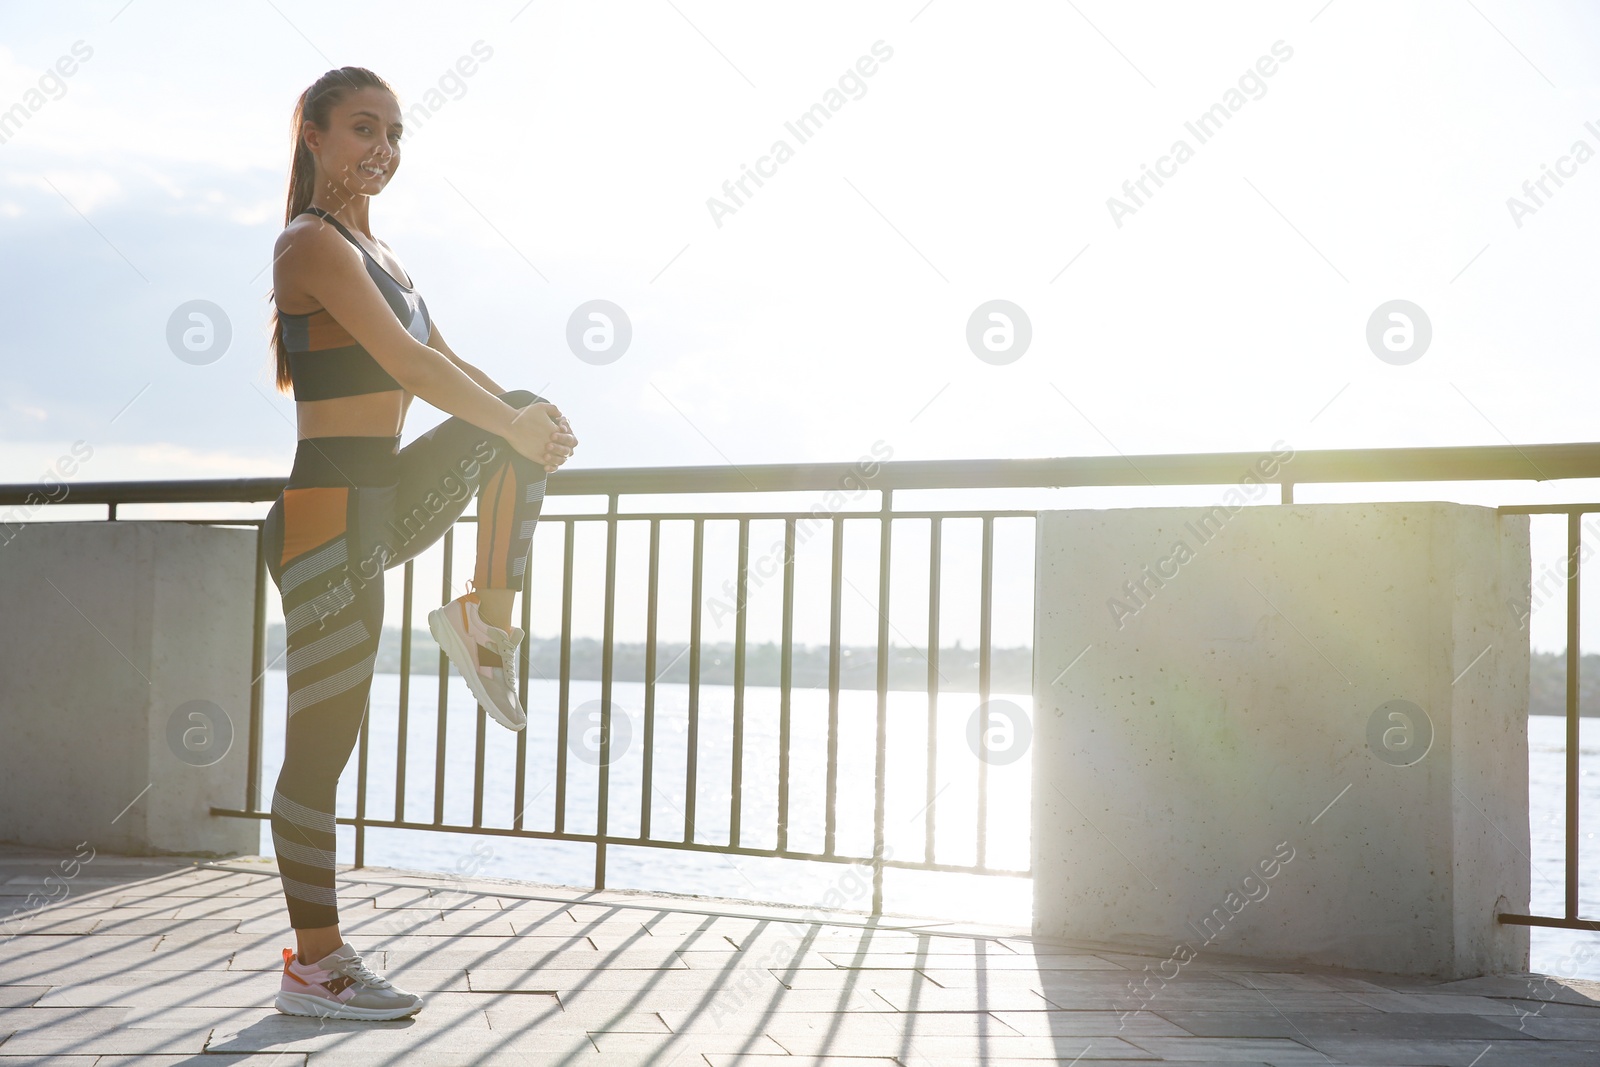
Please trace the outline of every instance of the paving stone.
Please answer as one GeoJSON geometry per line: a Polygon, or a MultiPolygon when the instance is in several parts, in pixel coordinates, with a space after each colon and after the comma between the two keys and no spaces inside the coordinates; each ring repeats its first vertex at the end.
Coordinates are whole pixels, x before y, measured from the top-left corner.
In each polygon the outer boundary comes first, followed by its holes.
{"type": "MultiPolygon", "coordinates": [[[[336,1049],[306,1054],[306,1063],[312,1067],[569,1067],[583,1062],[598,1067],[612,1067],[610,1061],[600,1061],[586,1036],[557,1035],[557,1040],[574,1042],[575,1048],[568,1050],[556,1050],[538,1043],[541,1039],[528,1039],[528,1047],[518,1049],[504,1034],[492,1033],[485,1037],[472,1037],[456,1041],[436,1042],[420,1047],[409,1047],[400,1052],[391,1050],[368,1052],[360,1045],[349,1043],[336,1049]]],[[[512,1034],[512,1040],[525,1040],[512,1034]]]]}
{"type": "MultiPolygon", "coordinates": [[[[1287,1039],[1222,1037],[1214,1038],[1137,1038],[1133,1045],[1165,1059],[1188,1061],[1208,1058],[1222,1064],[1237,1061],[1268,1063],[1276,1067],[1327,1067],[1328,1059],[1322,1052],[1308,1045],[1287,1039]]],[[[1340,1063],[1390,1063],[1388,1060],[1364,1058],[1355,1060],[1336,1059],[1340,1063]]]]}
{"type": "MultiPolygon", "coordinates": [[[[261,1054],[246,1053],[238,1054],[206,1055],[202,1061],[206,1067],[304,1067],[306,1060],[305,1054],[293,1053],[261,1054]]],[[[164,1055],[118,1056],[101,1056],[96,1062],[96,1067],[116,1067],[120,1065],[147,1067],[159,1067],[164,1064],[173,1067],[193,1067],[196,1061],[193,1057],[164,1055]]],[[[12,1067],[10,1060],[0,1059],[0,1067],[12,1067]]]]}
{"type": "Polygon", "coordinates": [[[830,994],[826,997],[768,990],[700,992],[690,991],[653,990],[641,995],[626,997],[619,991],[598,991],[578,995],[562,994],[563,1003],[572,1006],[591,1006],[604,1003],[607,996],[624,997],[611,1003],[656,1011],[675,1020],[674,1030],[699,1028],[706,1019],[710,1029],[726,1029],[729,1020],[741,1021],[794,1012],[822,1012],[837,1013],[859,1011],[882,1012],[892,1010],[887,1001],[868,990],[855,990],[845,994],[830,994]]]}
{"type": "Polygon", "coordinates": [[[222,935],[239,932],[240,920],[233,918],[179,920],[157,916],[140,915],[126,917],[114,916],[105,918],[93,933],[96,938],[107,935],[129,936],[155,934],[188,941],[208,941],[222,935]]]}
{"type": "MultiPolygon", "coordinates": [[[[799,1061],[795,1067],[802,1063],[809,1067],[898,1067],[898,1060],[888,1057],[819,1056],[798,1058],[790,1057],[799,1061]]],[[[706,1053],[705,1059],[711,1067],[776,1067],[770,1057],[758,1055],[741,1055],[717,1053],[706,1053]]]]}
{"type": "MultiPolygon", "coordinates": [[[[475,991],[540,992],[558,990],[636,990],[645,988],[685,990],[701,990],[723,988],[732,984],[732,977],[706,972],[694,972],[685,968],[637,969],[551,968],[497,967],[471,967],[467,969],[469,987],[475,991]]],[[[775,986],[777,982],[768,975],[765,980],[775,986]]]]}
{"type": "MultiPolygon", "coordinates": [[[[587,1035],[602,1057],[648,1056],[656,1058],[644,1062],[674,1063],[697,1063],[696,1058],[710,1052],[741,1053],[784,1057],[789,1051],[766,1035],[719,1034],[708,1032],[662,1035],[603,1032],[587,1035]]],[[[606,1058],[598,1063],[610,1063],[606,1058]]]]}
{"type": "MultiPolygon", "coordinates": [[[[900,989],[943,988],[918,970],[883,969],[795,968],[785,967],[766,968],[776,980],[793,989],[832,990],[854,988],[895,988],[900,989]]],[[[1018,988],[1019,984],[1012,984],[1012,988],[1018,988]]]]}
{"type": "MultiPolygon", "coordinates": [[[[582,1049],[580,1053],[585,1059],[553,1053],[541,1048],[521,1051],[503,1046],[503,1035],[493,1035],[485,1045],[478,1042],[454,1043],[447,1048],[429,1048],[407,1052],[397,1057],[394,1053],[366,1055],[359,1048],[352,1052],[342,1050],[309,1054],[307,1064],[329,1067],[454,1067],[568,1067],[574,1063],[591,1063],[598,1067],[610,1067],[596,1058],[592,1046],[582,1049]]],[[[574,1040],[588,1041],[581,1037],[574,1040]]]]}
{"type": "MultiPolygon", "coordinates": [[[[729,948],[724,950],[712,949],[677,950],[672,954],[693,970],[734,970],[742,968],[765,969],[781,966],[785,967],[817,969],[840,968],[824,954],[803,951],[789,952],[776,952],[769,950],[750,952],[729,948]]],[[[904,968],[897,968],[892,965],[878,964],[878,968],[912,970],[915,966],[908,962],[904,968]]]]}
{"type": "Polygon", "coordinates": [[[458,888],[411,886],[392,887],[367,884],[363,890],[371,894],[375,907],[380,910],[425,908],[437,910],[502,912],[503,906],[499,899],[491,894],[481,894],[458,888]]]}
{"type": "Polygon", "coordinates": [[[1531,1016],[1519,1019],[1502,1016],[1491,1016],[1482,1020],[1509,1030],[1516,1034],[1531,1036],[1545,1040],[1600,1041],[1600,1019],[1554,1018],[1531,1016]]]}
{"type": "Polygon", "coordinates": [[[843,1055],[862,1056],[894,1056],[909,1064],[937,1065],[991,1063],[1011,1059],[1060,1059],[1070,1062],[1091,1047],[1093,1056],[1100,1059],[1153,1059],[1147,1051],[1119,1037],[960,1036],[923,1035],[915,1033],[873,1035],[854,1033],[844,1036],[823,1031],[812,1034],[785,1033],[769,1036],[793,1056],[843,1055]]]}
{"type": "Polygon", "coordinates": [[[1374,994],[1389,994],[1395,991],[1384,986],[1368,981],[1337,975],[1312,974],[1293,972],[1254,972],[1229,970],[1209,972],[1217,980],[1232,983],[1248,989],[1262,989],[1270,993],[1282,990],[1303,991],[1344,991],[1374,994]]]}
{"type": "Polygon", "coordinates": [[[433,951],[386,951],[388,966],[396,967],[409,964],[436,969],[464,968],[469,972],[495,970],[533,975],[546,970],[630,971],[647,973],[662,970],[688,970],[687,966],[674,957],[627,953],[609,954],[586,948],[547,952],[523,952],[503,944],[498,948],[475,950],[452,948],[433,951]]]}
{"type": "Polygon", "coordinates": [[[652,1034],[666,1034],[671,1032],[658,1013],[645,1011],[610,1013],[570,1012],[556,1005],[552,1010],[537,1012],[508,1008],[491,1008],[486,1010],[490,1028],[497,1031],[524,1034],[530,1033],[577,1034],[606,1032],[652,1034]]]}
{"type": "Polygon", "coordinates": [[[419,1013],[403,1019],[379,1021],[331,1019],[289,1015],[269,1009],[232,1016],[214,1028],[207,1052],[311,1052],[336,1050],[358,1044],[365,1051],[389,1050],[391,1054],[429,1042],[442,1050],[450,1048],[450,1043],[474,1035],[487,1038],[492,1032],[482,1011],[431,1011],[432,1005],[426,1005],[419,1013]]]}
{"type": "Polygon", "coordinates": [[[205,898],[196,898],[136,895],[124,897],[120,896],[110,900],[109,906],[113,911],[126,910],[141,910],[154,912],[171,912],[188,903],[198,903],[205,898]]]}
{"type": "Polygon", "coordinates": [[[1514,1009],[1518,1017],[1525,1014],[1545,1018],[1600,1019],[1600,1008],[1588,1005],[1569,1004],[1558,1001],[1535,1001],[1508,999],[1503,1002],[1514,1009]]]}
{"type": "Polygon", "coordinates": [[[1280,992],[1266,996],[1245,990],[1229,993],[1181,989],[1176,983],[1151,995],[1134,996],[1124,991],[1121,995],[1079,994],[1046,985],[1041,994],[1051,1005],[1062,1008],[1112,1010],[1199,1011],[1253,1011],[1268,1007],[1284,1011],[1315,1011],[1356,1012],[1379,1009],[1351,999],[1352,994],[1280,992]]]}
{"type": "Polygon", "coordinates": [[[1034,1010],[1030,1011],[995,1011],[991,1013],[1020,1034],[1039,1037],[1060,1036],[1080,1037],[1113,1036],[1132,1040],[1140,1036],[1157,1037],[1175,1037],[1192,1036],[1190,1032],[1151,1011],[1105,1011],[1034,1010]]]}
{"type": "MultiPolygon", "coordinates": [[[[586,937],[578,933],[565,936],[535,936],[513,937],[503,921],[496,923],[501,929],[476,936],[465,936],[444,930],[442,922],[438,934],[415,932],[389,935],[382,938],[382,948],[394,955],[416,954],[454,949],[482,956],[509,954],[530,958],[566,951],[572,951],[592,955],[598,951],[586,937]],[[494,938],[493,944],[479,938],[494,938]]],[[[634,954],[647,954],[662,960],[670,955],[670,947],[647,947],[634,954]]]]}
{"type": "Polygon", "coordinates": [[[1314,1036],[1379,1036],[1409,1039],[1426,1038],[1481,1038],[1487,1041],[1521,1036],[1487,1019],[1461,1014],[1388,1013],[1284,1012],[1259,1008],[1251,1011],[1227,1012],[1202,1011],[1196,1012],[1156,1010],[1158,1014],[1193,1035],[1207,1037],[1278,1037],[1305,1040],[1314,1036]]]}
{"type": "Polygon", "coordinates": [[[0,985],[0,1008],[24,1007],[36,1002],[50,990],[50,985],[0,985]]]}
{"type": "Polygon", "coordinates": [[[0,908],[0,934],[7,938],[15,936],[42,935],[82,935],[90,933],[103,918],[103,911],[92,907],[63,906],[59,907],[9,913],[0,908]]]}
{"type": "MultiPolygon", "coordinates": [[[[1016,954],[975,956],[972,963],[962,963],[965,954],[933,952],[923,953],[900,953],[888,952],[844,953],[824,949],[817,954],[838,967],[927,967],[939,969],[966,968],[981,971],[1015,970],[1033,972],[1102,970],[1085,966],[1082,956],[1025,956],[1016,954]]],[[[1124,982],[1135,976],[1123,971],[1121,977],[1124,982]]]]}
{"type": "MultiPolygon", "coordinates": [[[[1442,1041],[1438,1040],[1401,1041],[1374,1037],[1338,1038],[1311,1038],[1311,1048],[1344,1064],[1383,1064],[1401,1067],[1444,1064],[1453,1067],[1591,1067],[1600,1062],[1600,1044],[1592,1041],[1500,1041],[1489,1043],[1479,1040],[1442,1041]]],[[[1328,1061],[1319,1057],[1305,1062],[1326,1065],[1328,1061]]]]}
{"type": "Polygon", "coordinates": [[[32,1033],[93,1033],[122,1024],[131,1009],[124,1007],[45,1007],[37,1006],[0,1009],[0,1032],[12,1032],[17,1035],[32,1033]]]}
{"type": "Polygon", "coordinates": [[[50,988],[36,1003],[36,1007],[94,1007],[117,1006],[132,1007],[153,1004],[169,1004],[202,1007],[244,1007],[269,1004],[278,987],[276,982],[268,982],[258,975],[216,972],[212,979],[188,974],[171,981],[151,982],[147,975],[136,972],[104,979],[69,983],[50,988]]]}
{"type": "Polygon", "coordinates": [[[83,957],[91,953],[101,954],[122,950],[150,952],[159,941],[160,934],[106,935],[25,934],[0,944],[0,964],[43,958],[47,956],[83,957]]]}
{"type": "Polygon", "coordinates": [[[983,1011],[951,1012],[903,1012],[883,1010],[876,1012],[841,1013],[825,1012],[795,1012],[769,1017],[762,1030],[776,1039],[789,1035],[833,1034],[872,1037],[890,1035],[989,1037],[1011,1037],[1026,1036],[993,1015],[983,1011]]]}
{"type": "Polygon", "coordinates": [[[1422,991],[1437,993],[1467,993],[1476,995],[1536,999],[1563,999],[1570,1003],[1589,1004],[1600,1008],[1600,981],[1569,979],[1531,973],[1511,976],[1484,976],[1436,984],[1422,991]]]}
{"type": "MultiPolygon", "coordinates": [[[[1394,1012],[1493,1015],[1518,1016],[1518,1010],[1504,1000],[1466,994],[1429,994],[1395,993],[1375,994],[1351,992],[1344,995],[1357,1002],[1375,1007],[1385,1012],[1394,1012]]],[[[1272,997],[1274,1003],[1278,1003],[1278,997],[1272,997]]]]}
{"type": "Polygon", "coordinates": [[[0,1046],[0,1058],[21,1055],[138,1055],[156,1053],[196,1055],[204,1051],[211,1032],[209,1026],[191,1030],[157,1029],[120,1029],[98,1032],[71,1033],[39,1032],[17,1033],[0,1046]]]}
{"type": "MultiPolygon", "coordinates": [[[[873,985],[873,991],[898,1011],[916,1011],[920,1012],[976,1010],[988,1011],[1033,1010],[1048,1008],[1051,1004],[1038,993],[1028,989],[1008,988],[966,990],[947,989],[926,985],[911,989],[873,985]]],[[[1113,1006],[1108,1002],[1094,1004],[1099,1010],[1113,1010],[1113,1006]]]]}
{"type": "MultiPolygon", "coordinates": [[[[527,922],[536,921],[541,918],[553,921],[557,919],[574,923],[578,921],[570,910],[571,906],[568,902],[495,897],[498,908],[513,920],[527,922]]],[[[586,921],[604,921],[610,918],[624,917],[614,912],[603,912],[586,917],[586,921]]]]}

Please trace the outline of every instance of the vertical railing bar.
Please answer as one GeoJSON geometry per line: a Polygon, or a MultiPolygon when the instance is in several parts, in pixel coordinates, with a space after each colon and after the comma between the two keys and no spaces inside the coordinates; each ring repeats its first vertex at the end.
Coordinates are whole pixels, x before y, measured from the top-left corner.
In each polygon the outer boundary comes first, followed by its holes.
{"type": "Polygon", "coordinates": [[[839,686],[843,527],[843,516],[837,513],[832,516],[832,532],[829,667],[829,689],[825,799],[825,838],[823,854],[832,856],[835,852],[839,686]]]}
{"type": "Polygon", "coordinates": [[[253,813],[258,811],[261,771],[260,766],[263,728],[266,625],[266,581],[269,576],[266,565],[266,547],[263,522],[257,529],[257,545],[253,621],[252,657],[249,717],[247,740],[247,759],[244,811],[253,813]]]}
{"type": "MultiPolygon", "coordinates": [[[[529,708],[528,697],[532,637],[531,616],[531,575],[525,571],[524,590],[521,600],[521,619],[520,624],[525,636],[518,651],[519,669],[519,703],[525,710],[529,708]]],[[[516,731],[516,742],[512,828],[518,830],[523,828],[526,788],[527,730],[516,731]]],[[[531,553],[525,566],[531,571],[532,563],[531,553]]]]}
{"type": "Polygon", "coordinates": [[[407,560],[403,570],[402,627],[400,642],[400,670],[397,731],[394,821],[404,822],[405,817],[405,789],[408,752],[409,694],[412,652],[412,628],[414,585],[414,560],[407,560]]]}
{"type": "Polygon", "coordinates": [[[698,710],[700,651],[701,591],[702,586],[704,517],[697,514],[693,520],[689,681],[685,795],[684,802],[684,843],[692,843],[696,810],[698,739],[698,710]]]}
{"type": "Polygon", "coordinates": [[[605,838],[608,832],[609,786],[609,768],[611,757],[613,647],[616,588],[616,554],[618,535],[618,492],[608,494],[605,591],[602,648],[600,755],[596,828],[594,890],[605,889],[606,857],[605,838]]]}
{"type": "MultiPolygon", "coordinates": [[[[438,687],[434,782],[434,802],[433,825],[443,824],[443,797],[445,774],[445,755],[447,728],[449,667],[447,655],[441,647],[438,657],[438,687]]],[[[448,603],[452,598],[451,582],[452,576],[454,526],[445,531],[442,541],[441,603],[448,603]]]]}
{"type": "Polygon", "coordinates": [[[1579,900],[1578,858],[1579,842],[1579,766],[1580,744],[1579,727],[1580,667],[1580,569],[1581,513],[1573,509],[1567,516],[1568,552],[1566,691],[1566,759],[1565,916],[1569,921],[1578,918],[1579,900]]]}
{"type": "Polygon", "coordinates": [[[886,487],[881,490],[879,584],[877,609],[879,616],[877,640],[877,707],[874,779],[874,825],[872,914],[881,914],[883,899],[883,859],[885,840],[887,713],[889,675],[889,647],[888,643],[891,560],[892,508],[892,489],[886,487]]]}
{"type": "Polygon", "coordinates": [[[777,851],[782,852],[787,850],[790,793],[789,788],[794,597],[794,545],[796,520],[792,517],[785,519],[785,540],[783,610],[781,639],[780,714],[777,823],[777,851]]]}
{"type": "Polygon", "coordinates": [[[472,827],[482,827],[483,798],[485,779],[485,762],[487,713],[480,703],[477,708],[477,718],[474,755],[474,775],[472,827]]]}
{"type": "Polygon", "coordinates": [[[735,604],[736,624],[734,658],[733,728],[729,827],[729,843],[733,848],[741,845],[742,785],[742,757],[744,730],[744,693],[747,613],[746,609],[749,524],[749,518],[741,516],[738,521],[737,573],[735,587],[735,604]]]}
{"type": "Polygon", "coordinates": [[[987,705],[990,694],[993,528],[993,515],[984,515],[982,519],[982,559],[979,658],[979,697],[984,719],[980,726],[980,758],[978,762],[978,796],[976,864],[979,869],[986,867],[988,764],[986,742],[989,726],[987,705]]]}
{"type": "Polygon", "coordinates": [[[659,549],[660,519],[650,518],[650,525],[645,656],[645,682],[641,793],[640,839],[649,839],[653,778],[653,747],[654,743],[657,625],[659,570],[659,549]]]}
{"type": "MultiPolygon", "coordinates": [[[[474,745],[474,774],[472,827],[477,828],[482,826],[483,798],[484,789],[486,734],[488,717],[486,710],[481,704],[477,704],[476,727],[474,745]]],[[[476,658],[476,649],[469,646],[469,655],[476,658]]]]}
{"type": "Polygon", "coordinates": [[[574,561],[575,520],[567,516],[564,520],[563,590],[559,669],[558,727],[554,832],[565,833],[569,731],[570,732],[569,714],[571,662],[572,596],[574,561]]]}
{"type": "Polygon", "coordinates": [[[927,685],[928,697],[927,720],[928,751],[925,787],[925,863],[935,863],[935,814],[938,737],[937,718],[940,640],[940,582],[942,562],[942,518],[934,515],[930,518],[928,664],[927,685]]]}

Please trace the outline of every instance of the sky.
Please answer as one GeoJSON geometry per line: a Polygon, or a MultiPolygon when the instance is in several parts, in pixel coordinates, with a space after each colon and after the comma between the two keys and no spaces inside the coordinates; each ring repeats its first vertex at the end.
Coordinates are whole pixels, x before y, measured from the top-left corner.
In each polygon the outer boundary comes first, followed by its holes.
{"type": "MultiPolygon", "coordinates": [[[[1500,0],[1190,4],[896,2],[754,5],[698,0],[342,4],[141,0],[40,5],[0,1],[0,112],[23,116],[0,128],[0,273],[8,319],[0,338],[0,482],[29,483],[84,441],[79,480],[286,475],[294,450],[293,401],[273,391],[267,344],[270,249],[282,225],[294,101],[327,68],[366,65],[394,84],[409,122],[400,171],[371,208],[372,229],[398,254],[454,350],[505,384],[556,400],[582,442],[568,468],[850,461],[884,448],[897,460],[1211,452],[1594,441],[1600,325],[1589,312],[1598,271],[1590,240],[1600,218],[1600,100],[1593,67],[1600,11],[1574,1],[1521,6],[1500,0]],[[581,357],[567,341],[575,311],[597,299],[620,307],[632,331],[627,349],[605,362],[581,357]],[[209,363],[181,359],[167,339],[174,313],[196,299],[221,308],[232,339],[209,363]],[[980,342],[990,301],[1011,307],[1011,347],[996,354],[980,342]],[[1368,336],[1406,323],[1383,317],[1405,300],[1413,348],[1383,355],[1368,336]],[[830,117],[802,140],[790,127],[820,102],[830,117]]],[[[1421,498],[1494,504],[1594,498],[1594,485],[1499,483],[1484,486],[1296,487],[1296,501],[1421,498]]],[[[1106,491],[981,497],[1023,507],[1215,502],[1220,489],[1196,487],[1137,495],[1106,491]]],[[[1534,646],[1561,647],[1560,601],[1536,611],[1534,646]]],[[[1026,642],[1030,618],[1006,611],[996,642],[1026,642]]],[[[446,416],[415,401],[403,444],[446,416]]],[[[1540,533],[1534,572],[1559,543],[1540,533]]],[[[1026,566],[1006,595],[1026,597],[1026,566]]]]}

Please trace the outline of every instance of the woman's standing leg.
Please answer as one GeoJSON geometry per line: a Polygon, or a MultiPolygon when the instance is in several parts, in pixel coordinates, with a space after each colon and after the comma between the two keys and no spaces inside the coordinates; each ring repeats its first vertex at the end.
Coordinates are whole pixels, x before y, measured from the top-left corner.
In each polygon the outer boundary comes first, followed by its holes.
{"type": "Polygon", "coordinates": [[[383,581],[364,581],[352,573],[360,541],[351,535],[365,498],[387,490],[315,486],[285,489],[275,521],[267,523],[268,555],[282,598],[286,624],[287,725],[284,759],[271,801],[272,835],[291,923],[297,933],[301,961],[317,962],[341,944],[334,884],[335,850],[335,801],[338,779],[352,752],[367,709],[383,613],[383,581]]]}

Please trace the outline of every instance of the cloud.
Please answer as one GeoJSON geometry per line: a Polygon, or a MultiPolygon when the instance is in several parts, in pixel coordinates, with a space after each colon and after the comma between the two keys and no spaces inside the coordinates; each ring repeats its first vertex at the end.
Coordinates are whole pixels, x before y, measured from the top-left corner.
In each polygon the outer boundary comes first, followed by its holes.
{"type": "Polygon", "coordinates": [[[68,170],[52,168],[28,173],[11,172],[5,176],[9,185],[38,190],[57,200],[63,196],[79,212],[88,215],[98,207],[124,199],[124,186],[110,171],[83,168],[68,170]]]}

